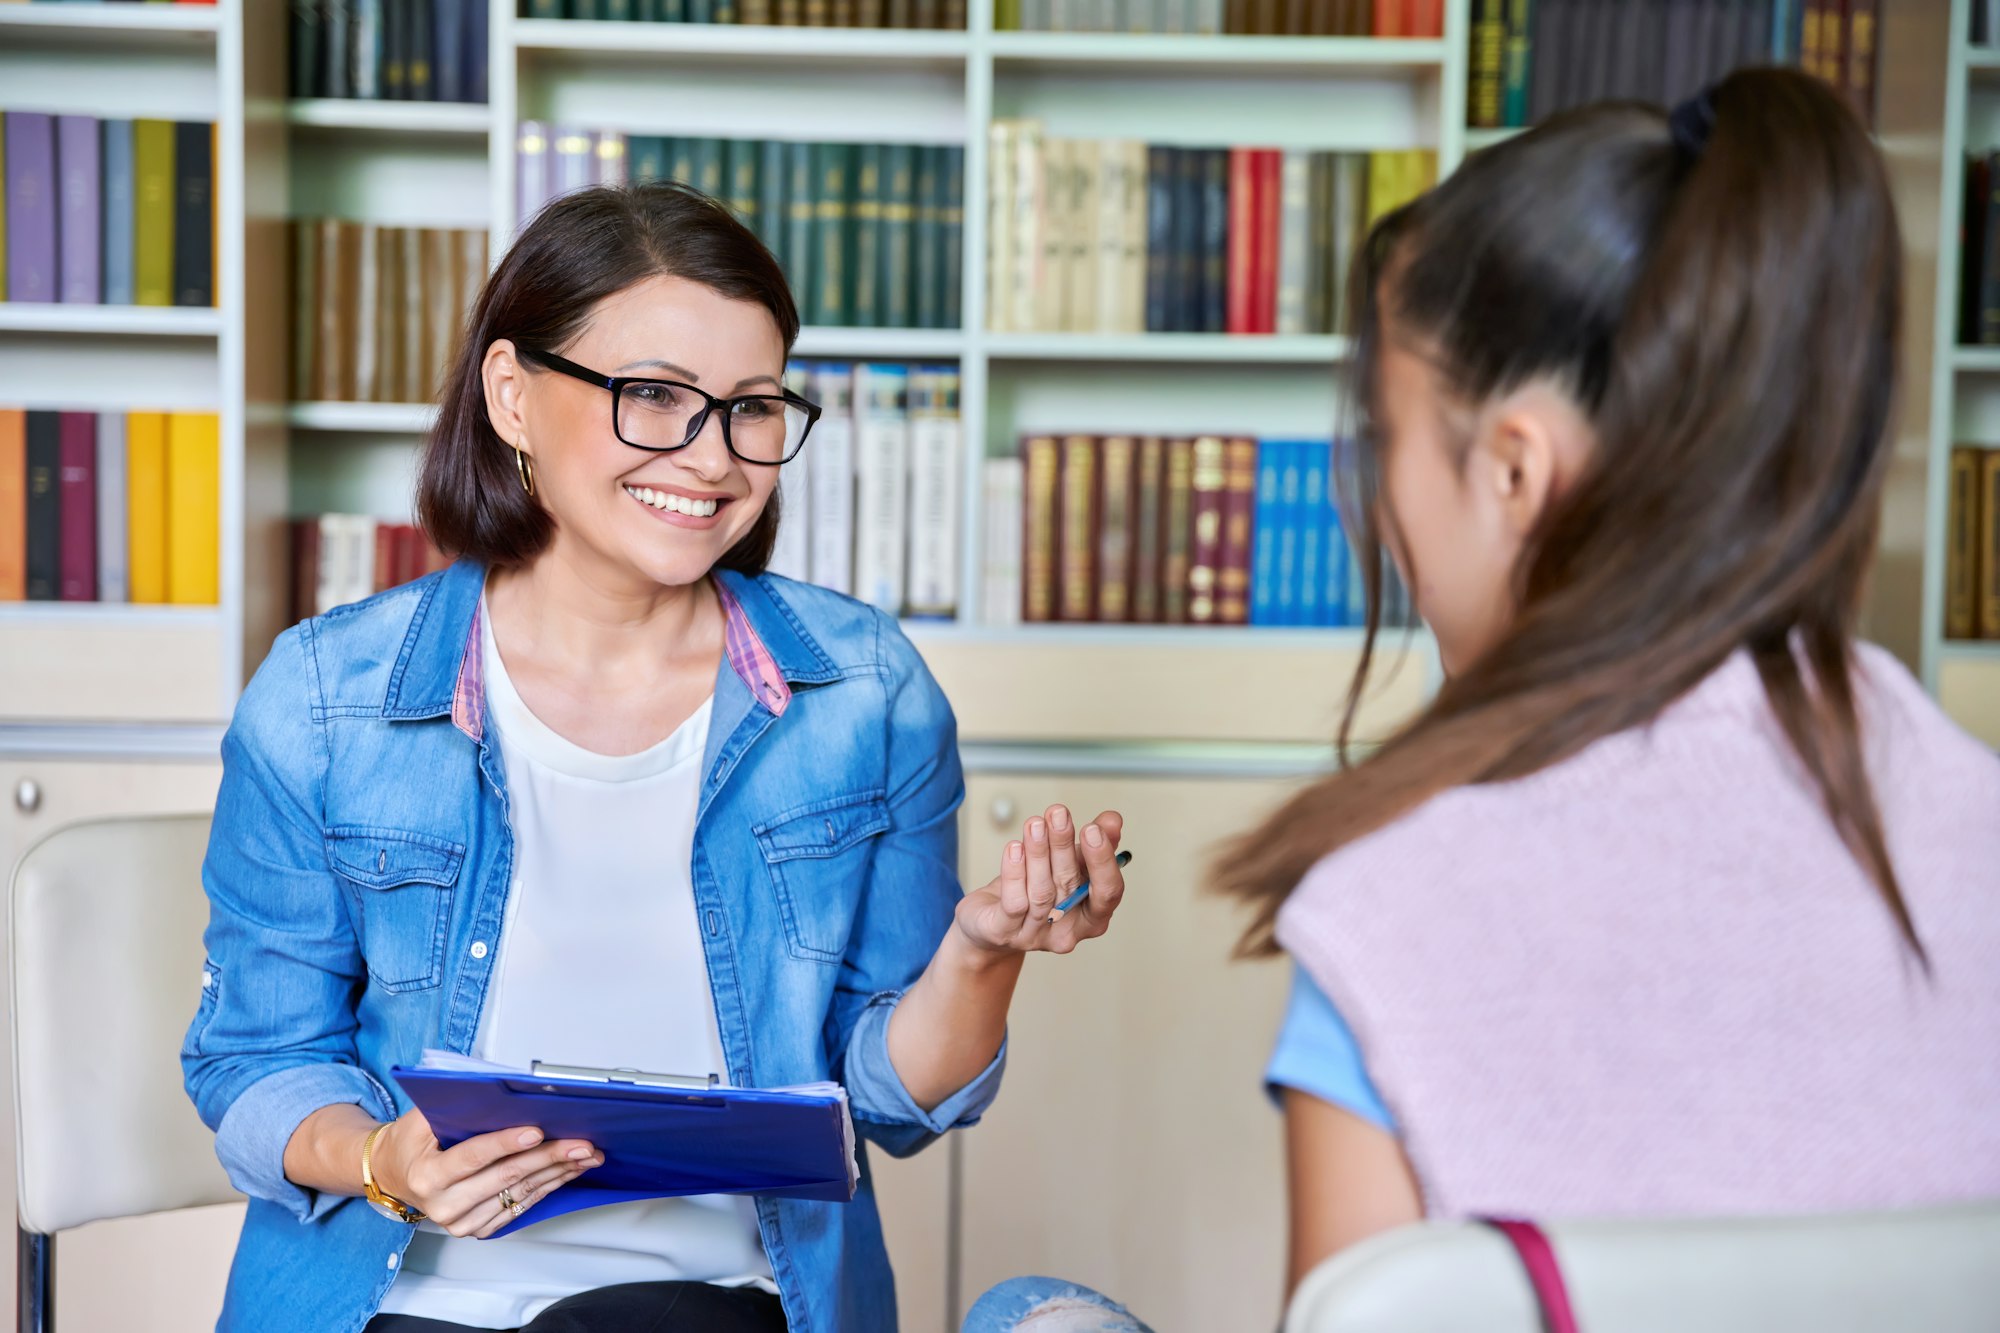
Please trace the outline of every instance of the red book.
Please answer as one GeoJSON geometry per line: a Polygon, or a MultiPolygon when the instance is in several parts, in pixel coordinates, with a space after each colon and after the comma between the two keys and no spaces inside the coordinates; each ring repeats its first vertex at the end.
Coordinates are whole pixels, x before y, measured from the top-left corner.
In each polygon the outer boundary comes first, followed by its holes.
{"type": "Polygon", "coordinates": [[[1443,0],[1405,0],[1403,20],[1403,32],[1405,36],[1420,38],[1437,38],[1443,36],[1443,0]]]}
{"type": "Polygon", "coordinates": [[[66,601],[95,601],[97,592],[96,565],[96,413],[84,412],[63,412],[59,414],[59,463],[58,486],[60,521],[59,599],[66,601]]]}
{"type": "Polygon", "coordinates": [[[1275,334],[1278,276],[1281,239],[1282,173],[1283,155],[1279,149],[1256,150],[1255,161],[1254,224],[1251,332],[1261,334],[1275,334]]]}
{"type": "Polygon", "coordinates": [[[295,623],[317,614],[317,593],[319,580],[320,524],[317,518],[294,519],[291,527],[293,570],[290,619],[295,623]]]}
{"type": "Polygon", "coordinates": [[[401,572],[398,583],[414,582],[426,574],[427,558],[426,544],[420,530],[413,523],[399,526],[399,544],[401,555],[401,572]]]}
{"type": "Polygon", "coordinates": [[[1407,35],[1404,28],[1404,0],[1374,0],[1374,18],[1372,35],[1378,37],[1398,37],[1407,35]]]}
{"type": "Polygon", "coordinates": [[[1228,269],[1225,331],[1233,335],[1252,332],[1254,274],[1251,249],[1254,233],[1254,150],[1235,146],[1229,150],[1228,231],[1226,246],[1228,269]]]}
{"type": "Polygon", "coordinates": [[[397,566],[395,539],[395,525],[385,522],[376,524],[373,564],[372,591],[379,593],[396,586],[395,577],[397,566]]]}

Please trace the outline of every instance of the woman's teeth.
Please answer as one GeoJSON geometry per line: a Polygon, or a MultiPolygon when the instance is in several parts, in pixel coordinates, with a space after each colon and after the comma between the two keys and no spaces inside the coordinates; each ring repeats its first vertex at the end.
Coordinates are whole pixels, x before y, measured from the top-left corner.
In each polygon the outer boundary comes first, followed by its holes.
{"type": "Polygon", "coordinates": [[[718,500],[694,500],[670,493],[626,486],[625,491],[641,502],[656,508],[698,517],[714,516],[719,506],[718,500]]]}

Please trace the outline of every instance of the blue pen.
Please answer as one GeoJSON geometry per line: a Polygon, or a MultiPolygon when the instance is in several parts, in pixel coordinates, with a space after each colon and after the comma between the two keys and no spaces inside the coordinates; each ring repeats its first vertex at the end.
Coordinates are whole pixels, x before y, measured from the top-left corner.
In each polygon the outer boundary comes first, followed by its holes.
{"type": "MultiPolygon", "coordinates": [[[[1090,892],[1090,883],[1086,881],[1056,905],[1047,920],[1052,923],[1084,901],[1090,892]]],[[[1116,865],[1121,869],[1128,865],[1132,859],[1132,853],[1128,851],[1120,851],[1115,858],[1116,865]]]]}

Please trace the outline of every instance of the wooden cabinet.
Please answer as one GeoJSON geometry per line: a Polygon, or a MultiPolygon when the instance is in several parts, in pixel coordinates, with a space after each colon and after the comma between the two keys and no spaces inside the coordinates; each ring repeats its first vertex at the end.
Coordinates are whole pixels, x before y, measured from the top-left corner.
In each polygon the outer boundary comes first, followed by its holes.
{"type": "MultiPolygon", "coordinates": [[[[213,1328],[242,1212],[239,1204],[98,1224],[63,1233],[58,1243],[56,1308],[62,1333],[118,1333],[141,1328],[151,1333],[198,1333],[213,1328]]],[[[190,812],[211,809],[220,776],[220,762],[184,762],[44,760],[0,757],[0,789],[5,795],[4,813],[0,813],[0,864],[11,881],[12,868],[24,850],[58,828],[81,820],[127,814],[190,812]]],[[[5,1187],[11,1197],[15,1162],[10,1058],[0,1068],[7,1091],[0,1103],[0,1128],[5,1187]]],[[[13,1283],[14,1248],[8,1245],[0,1271],[10,1291],[13,1283]]]]}
{"type": "Polygon", "coordinates": [[[1162,1333],[1272,1329],[1282,1301],[1284,1225],[1280,1117],[1264,1098],[1260,1079],[1286,998],[1289,974],[1280,964],[1231,962],[1242,914],[1204,892],[1203,869],[1216,841],[1246,827],[1293,788],[1289,781],[1198,777],[975,774],[969,778],[964,823],[964,877],[968,886],[987,882],[1026,815],[1060,799],[1083,818],[1113,807],[1127,818],[1125,845],[1134,852],[1125,901],[1110,933],[1067,957],[1030,957],[1011,1014],[1009,1067],[999,1101],[982,1123],[962,1133],[961,1306],[1007,1277],[1042,1273],[1089,1284],[1122,1300],[1162,1333]]]}

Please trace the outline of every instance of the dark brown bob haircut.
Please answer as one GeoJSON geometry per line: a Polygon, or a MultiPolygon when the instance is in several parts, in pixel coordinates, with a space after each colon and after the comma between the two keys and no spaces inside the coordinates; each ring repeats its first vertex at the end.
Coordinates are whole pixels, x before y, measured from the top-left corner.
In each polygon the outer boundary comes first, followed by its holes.
{"type": "MultiPolygon", "coordinates": [[[[626,187],[600,186],[567,194],[542,209],[519,235],[481,291],[447,374],[438,417],[424,448],[417,488],[417,515],[424,530],[443,552],[497,568],[526,566],[548,546],[555,532],[555,519],[521,484],[511,443],[501,439],[488,419],[482,375],[484,356],[497,339],[560,353],[572,342],[602,300],[652,276],[675,276],[701,284],[728,298],[756,302],[771,312],[788,356],[800,329],[796,306],[779,264],[754,234],[715,200],[678,182],[650,182],[626,187]]],[[[720,567],[754,575],[765,571],[781,519],[775,490],[758,522],[719,562],[720,567]]]]}

